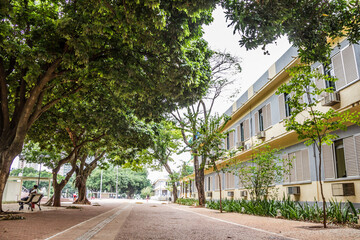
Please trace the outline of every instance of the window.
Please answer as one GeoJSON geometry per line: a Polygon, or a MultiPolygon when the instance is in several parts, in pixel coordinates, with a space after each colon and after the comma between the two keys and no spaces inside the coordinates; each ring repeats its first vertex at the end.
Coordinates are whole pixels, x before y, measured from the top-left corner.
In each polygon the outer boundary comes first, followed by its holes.
{"type": "Polygon", "coordinates": [[[263,112],[261,108],[258,112],[259,116],[259,129],[260,131],[264,131],[264,126],[263,122],[264,124],[263,112]]]}
{"type": "Polygon", "coordinates": [[[284,159],[288,159],[292,161],[292,165],[290,169],[289,170],[289,174],[284,176],[284,183],[290,183],[295,182],[306,181],[310,180],[310,171],[309,156],[308,149],[302,149],[304,150],[297,151],[283,156],[284,159]]]}
{"type": "MultiPolygon", "coordinates": [[[[271,107],[269,102],[268,104],[262,107],[262,108],[255,112],[254,116],[255,118],[254,122],[255,124],[255,134],[257,134],[261,131],[263,131],[271,126],[271,107]]],[[[246,132],[246,126],[246,124],[244,127],[246,132]]],[[[245,140],[246,138],[246,133],[245,134],[245,140]]]]}
{"type": "Polygon", "coordinates": [[[285,103],[285,116],[287,117],[291,116],[291,109],[289,105],[290,98],[290,94],[285,93],[284,95],[285,103]]]}
{"type": "Polygon", "coordinates": [[[230,148],[230,135],[228,132],[226,139],[226,149],[229,150],[230,148]]]}
{"type": "Polygon", "coordinates": [[[207,184],[207,191],[211,191],[211,177],[207,177],[207,181],[208,179],[207,184]]]}
{"type": "MultiPolygon", "coordinates": [[[[333,64],[329,64],[325,66],[324,67],[324,74],[330,77],[335,77],[334,71],[332,65],[333,64]]],[[[330,81],[326,80],[325,82],[325,86],[326,88],[330,88],[330,87],[334,90],[332,91],[336,91],[335,81],[330,81]]]]}
{"type": "Polygon", "coordinates": [[[336,173],[336,177],[339,178],[345,177],[347,176],[346,172],[345,161],[344,148],[343,141],[342,139],[334,142],[335,157],[336,173]]]}
{"type": "Polygon", "coordinates": [[[244,122],[240,123],[240,141],[244,141],[245,140],[244,137],[244,123],[242,123],[244,122]]]}
{"type": "Polygon", "coordinates": [[[237,142],[243,142],[250,138],[249,122],[249,119],[246,119],[237,126],[237,142]]]}
{"type": "Polygon", "coordinates": [[[325,178],[328,179],[341,178],[355,176],[360,176],[360,135],[356,135],[334,141],[333,145],[322,145],[322,154],[324,162],[324,166],[325,178]]]}

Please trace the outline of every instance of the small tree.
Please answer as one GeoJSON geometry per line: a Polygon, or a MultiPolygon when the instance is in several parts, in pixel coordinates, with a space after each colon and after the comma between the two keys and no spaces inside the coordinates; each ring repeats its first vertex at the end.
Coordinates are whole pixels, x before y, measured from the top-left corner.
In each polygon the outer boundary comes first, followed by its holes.
{"type": "Polygon", "coordinates": [[[239,176],[240,181],[244,188],[248,190],[252,199],[256,199],[256,201],[263,199],[267,199],[270,189],[276,182],[280,182],[283,178],[289,171],[289,167],[291,167],[291,161],[288,161],[279,157],[279,150],[266,145],[254,150],[254,152],[252,155],[252,159],[248,161],[239,163],[228,169],[233,170],[235,174],[239,176]]]}
{"type": "Polygon", "coordinates": [[[219,116],[215,114],[215,116],[209,118],[202,122],[202,126],[197,139],[194,141],[196,145],[198,155],[203,157],[204,159],[208,159],[208,166],[213,168],[213,169],[217,174],[219,184],[220,198],[219,202],[220,206],[220,211],[222,214],[222,186],[220,173],[221,169],[218,168],[217,163],[219,161],[233,156],[233,155],[242,148],[228,150],[223,147],[223,143],[226,139],[228,134],[233,130],[228,131],[224,131],[225,125],[231,118],[225,115],[219,116]]]}
{"type": "Polygon", "coordinates": [[[153,190],[152,186],[148,186],[142,189],[141,190],[140,197],[144,199],[148,197],[146,196],[153,196],[154,194],[153,195],[153,190]]]}
{"type": "Polygon", "coordinates": [[[339,129],[346,130],[348,123],[355,123],[359,124],[360,114],[359,112],[354,112],[352,113],[348,111],[342,112],[338,112],[330,107],[325,111],[321,110],[317,107],[318,103],[317,96],[320,96],[325,93],[329,93],[333,92],[333,88],[331,87],[323,89],[318,88],[314,80],[315,79],[322,79],[331,82],[336,81],[336,79],[326,75],[320,74],[317,70],[312,70],[310,66],[299,65],[299,66],[291,68],[289,71],[290,76],[292,77],[288,83],[281,86],[278,91],[278,94],[282,93],[291,95],[290,100],[286,101],[291,109],[291,116],[285,119],[286,131],[295,131],[298,135],[298,140],[306,140],[305,143],[308,146],[314,144],[318,151],[319,166],[317,175],[318,177],[317,181],[319,182],[321,195],[323,202],[323,224],[326,229],[326,201],[323,190],[322,181],[322,148],[323,144],[331,145],[333,140],[339,137],[333,132],[339,129]],[[303,121],[299,117],[300,114],[306,117],[303,121]]]}

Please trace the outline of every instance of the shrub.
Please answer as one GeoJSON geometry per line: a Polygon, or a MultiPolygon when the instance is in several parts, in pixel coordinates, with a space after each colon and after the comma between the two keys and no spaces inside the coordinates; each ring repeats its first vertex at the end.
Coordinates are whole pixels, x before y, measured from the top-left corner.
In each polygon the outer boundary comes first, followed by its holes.
{"type": "MultiPolygon", "coordinates": [[[[235,212],[254,215],[276,217],[280,213],[282,217],[287,219],[320,222],[323,216],[322,208],[319,206],[317,200],[312,204],[306,203],[308,202],[302,203],[296,202],[284,197],[281,201],[277,200],[248,200],[223,200],[223,209],[228,212],[235,212]]],[[[349,201],[343,204],[333,200],[331,200],[327,209],[328,220],[333,223],[343,224],[350,223],[350,224],[357,223],[358,219],[358,215],[360,215],[360,209],[356,210],[353,204],[349,201]]],[[[219,201],[215,200],[207,201],[206,206],[211,209],[219,210],[219,201]]]]}
{"type": "Polygon", "coordinates": [[[185,198],[178,198],[176,202],[177,203],[183,205],[191,206],[197,204],[195,205],[199,205],[198,202],[198,200],[197,199],[185,198]]]}

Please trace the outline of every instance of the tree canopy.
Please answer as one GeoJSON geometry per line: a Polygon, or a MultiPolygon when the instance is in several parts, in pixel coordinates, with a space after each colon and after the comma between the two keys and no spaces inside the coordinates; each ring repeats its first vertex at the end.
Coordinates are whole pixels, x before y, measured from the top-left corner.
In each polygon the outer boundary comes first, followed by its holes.
{"type": "Polygon", "coordinates": [[[143,118],[158,118],[160,113],[173,109],[177,104],[181,105],[198,98],[205,92],[210,75],[209,58],[212,53],[208,48],[206,42],[200,39],[202,32],[202,24],[212,21],[211,12],[215,1],[154,1],[150,0],[138,1],[107,1],[85,0],[75,1],[53,0],[16,0],[14,1],[2,1],[0,8],[0,96],[1,103],[0,114],[0,211],[2,195],[12,161],[21,151],[26,135],[35,122],[54,105],[78,92],[85,96],[90,90],[89,86],[104,86],[116,100],[123,103],[137,116],[143,118]]]}
{"type": "MultiPolygon", "coordinates": [[[[146,178],[148,174],[146,170],[136,171],[126,168],[118,168],[118,183],[119,193],[126,193],[128,197],[132,197],[136,194],[140,194],[142,189],[151,185],[149,179],[146,178]]],[[[111,167],[105,170],[102,170],[99,168],[95,169],[88,179],[88,189],[92,191],[96,191],[96,192],[100,190],[101,172],[102,171],[102,191],[111,192],[115,192],[116,188],[116,179],[117,171],[115,167],[111,167]]]]}
{"type": "Polygon", "coordinates": [[[318,61],[323,62],[327,62],[331,48],[332,41],[339,37],[347,36],[350,42],[355,43],[360,39],[360,3],[356,0],[343,0],[327,1],[319,0],[310,1],[302,0],[298,1],[288,0],[265,1],[223,0],[222,5],[225,10],[226,18],[234,28],[234,33],[239,33],[241,37],[239,41],[240,46],[244,46],[248,49],[254,49],[261,45],[265,49],[266,45],[275,42],[280,36],[287,36],[292,44],[299,49],[299,54],[304,62],[309,63],[318,61]]]}

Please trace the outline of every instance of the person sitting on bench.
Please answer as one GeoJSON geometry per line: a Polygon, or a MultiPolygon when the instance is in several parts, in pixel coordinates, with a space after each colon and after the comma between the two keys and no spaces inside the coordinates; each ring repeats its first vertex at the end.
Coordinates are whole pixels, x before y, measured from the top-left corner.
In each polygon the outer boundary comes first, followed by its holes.
{"type": "MultiPolygon", "coordinates": [[[[31,190],[30,188],[29,195],[26,197],[20,199],[23,201],[25,201],[29,199],[29,198],[32,194],[36,194],[37,193],[37,189],[38,187],[39,186],[35,185],[34,186],[31,190]]],[[[23,204],[24,206],[24,202],[19,202],[20,208],[19,206],[19,210],[22,210],[24,208],[23,204]]]]}

